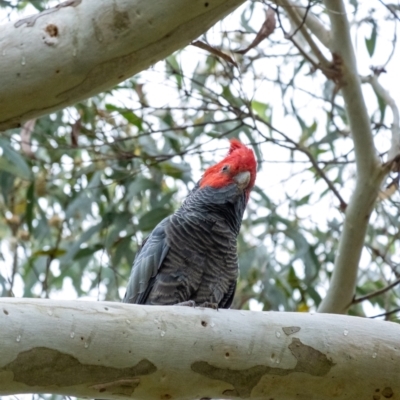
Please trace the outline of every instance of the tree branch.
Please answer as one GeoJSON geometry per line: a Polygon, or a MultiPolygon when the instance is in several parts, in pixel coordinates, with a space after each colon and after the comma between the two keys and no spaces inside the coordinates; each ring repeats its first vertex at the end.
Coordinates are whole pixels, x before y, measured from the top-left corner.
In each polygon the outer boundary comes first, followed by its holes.
{"type": "MultiPolygon", "coordinates": [[[[305,23],[306,25],[312,33],[326,48],[330,49],[331,37],[331,33],[313,13],[309,12],[307,14],[307,7],[297,6],[295,9],[300,16],[300,17],[305,19],[305,23]]],[[[289,2],[291,0],[285,0],[289,2]]]]}
{"type": "Polygon", "coordinates": [[[360,259],[370,215],[377,197],[380,185],[386,173],[380,164],[373,141],[369,118],[361,90],[361,84],[358,74],[355,56],[351,41],[349,25],[343,2],[339,0],[324,0],[331,23],[332,29],[332,42],[331,46],[338,71],[338,82],[341,88],[347,112],[355,148],[357,175],[356,187],[347,208],[334,269],[329,289],[318,310],[319,312],[342,313],[346,311],[353,298],[356,283],[358,266],[360,259]]]}
{"type": "Polygon", "coordinates": [[[290,0],[272,0],[275,4],[286,7],[290,7],[296,12],[297,12],[304,22],[307,27],[324,46],[329,49],[330,47],[331,36],[331,32],[327,29],[325,27],[319,19],[315,15],[308,11],[309,7],[304,6],[296,3],[290,0]]]}
{"type": "Polygon", "coordinates": [[[307,18],[307,13],[302,17],[297,13],[296,8],[290,1],[286,0],[279,0],[279,4],[284,8],[287,13],[289,17],[293,22],[295,27],[295,32],[299,30],[310,47],[313,53],[317,58],[323,70],[329,70],[331,66],[330,60],[327,60],[310,34],[307,29],[307,26],[305,22],[307,18]]]}
{"type": "Polygon", "coordinates": [[[139,306],[120,303],[1,298],[0,303],[0,395],[23,393],[51,393],[79,397],[111,399],[132,398],[149,399],[228,398],[250,398],[256,400],[271,398],[291,399],[299,396],[309,399],[339,399],[371,398],[376,392],[383,393],[385,398],[396,397],[400,392],[398,372],[400,325],[383,321],[338,315],[294,313],[270,313],[229,310],[217,310],[183,307],[139,306]]]}
{"type": "Polygon", "coordinates": [[[241,4],[245,0],[224,0],[202,1],[193,3],[186,0],[175,0],[166,2],[131,0],[122,0],[89,2],[80,0],[70,0],[33,16],[3,25],[0,34],[2,51],[0,61],[0,130],[18,126],[27,120],[65,107],[110,88],[164,58],[176,50],[188,44],[241,4]]]}
{"type": "Polygon", "coordinates": [[[382,99],[390,108],[393,116],[393,120],[391,129],[392,133],[391,148],[389,149],[387,162],[390,163],[395,157],[400,155],[400,119],[399,110],[394,100],[390,95],[388,91],[379,83],[377,74],[372,74],[365,78],[364,78],[366,82],[370,83],[376,94],[378,94],[382,99]]]}

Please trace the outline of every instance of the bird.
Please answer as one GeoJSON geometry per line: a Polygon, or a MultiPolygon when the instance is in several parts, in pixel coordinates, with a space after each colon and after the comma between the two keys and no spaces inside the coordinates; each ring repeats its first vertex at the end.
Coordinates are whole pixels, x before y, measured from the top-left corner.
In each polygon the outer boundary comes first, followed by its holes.
{"type": "Polygon", "coordinates": [[[197,307],[230,308],[234,297],[238,275],[237,237],[240,229],[243,216],[251,191],[255,184],[257,165],[253,150],[246,146],[237,139],[231,139],[228,153],[224,159],[207,169],[177,211],[160,222],[144,241],[135,258],[123,302],[135,304],[160,305],[179,305],[197,307]]]}

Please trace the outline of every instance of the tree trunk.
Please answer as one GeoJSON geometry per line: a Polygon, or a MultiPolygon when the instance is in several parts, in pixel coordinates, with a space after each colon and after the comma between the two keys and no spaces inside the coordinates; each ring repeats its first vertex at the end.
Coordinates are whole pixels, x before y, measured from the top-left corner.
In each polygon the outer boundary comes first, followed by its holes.
{"type": "Polygon", "coordinates": [[[0,37],[0,130],[16,127],[26,120],[60,109],[110,88],[169,55],[174,51],[188,44],[242,3],[245,0],[171,0],[167,1],[149,0],[102,0],[92,1],[70,0],[44,12],[2,26],[0,37]]]}
{"type": "Polygon", "coordinates": [[[400,394],[400,324],[339,315],[216,310],[184,307],[137,306],[117,303],[3,298],[0,303],[0,395],[23,393],[50,393],[83,397],[119,399],[129,397],[144,399],[235,398],[270,399],[373,399],[398,398],[400,394]]]}

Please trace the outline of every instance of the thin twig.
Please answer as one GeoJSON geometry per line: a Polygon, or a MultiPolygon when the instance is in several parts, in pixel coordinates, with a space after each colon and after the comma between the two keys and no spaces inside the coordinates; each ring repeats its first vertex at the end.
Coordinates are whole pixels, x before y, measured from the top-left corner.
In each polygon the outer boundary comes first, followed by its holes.
{"type": "MultiPolygon", "coordinates": [[[[320,21],[314,14],[308,12],[307,7],[297,6],[296,10],[300,15],[301,17],[305,18],[305,24],[310,30],[317,38],[326,48],[330,49],[331,37],[331,32],[327,29],[325,27],[320,21]]],[[[289,1],[291,0],[286,0],[289,1]]]]}
{"type": "Polygon", "coordinates": [[[306,50],[302,48],[302,47],[294,37],[288,38],[299,51],[304,58],[309,62],[311,63],[315,71],[316,70],[320,68],[319,67],[315,60],[308,54],[306,50]]]}
{"type": "Polygon", "coordinates": [[[309,1],[307,5],[306,10],[303,16],[301,17],[303,18],[300,25],[296,26],[298,27],[285,38],[290,39],[296,35],[299,30],[301,30],[304,25],[305,25],[307,17],[309,13],[311,6],[311,1],[309,1]]]}
{"type": "Polygon", "coordinates": [[[280,0],[280,3],[287,13],[289,17],[293,22],[299,29],[305,40],[306,40],[312,51],[317,58],[323,70],[329,70],[331,66],[331,62],[325,57],[311,36],[307,29],[305,25],[305,21],[307,14],[302,19],[293,6],[288,0],[280,0]]]}
{"type": "Polygon", "coordinates": [[[378,0],[381,4],[387,8],[388,10],[395,18],[396,19],[400,21],[400,18],[392,8],[391,5],[387,5],[383,0],[378,0]]]}
{"type": "Polygon", "coordinates": [[[15,276],[17,272],[18,268],[18,245],[16,245],[14,251],[13,258],[13,262],[12,273],[10,281],[10,287],[8,291],[8,296],[10,297],[14,297],[13,288],[15,280],[15,276]]]}
{"type": "MultiPolygon", "coordinates": [[[[284,6],[290,6],[298,13],[300,17],[304,19],[305,24],[315,37],[328,49],[330,49],[331,41],[331,33],[315,15],[309,12],[308,13],[308,8],[311,8],[311,2],[310,0],[308,6],[305,7],[301,5],[297,4],[290,0],[286,0],[284,6]]],[[[282,0],[271,0],[278,6],[282,6],[282,0]]]]}
{"type": "MultiPolygon", "coordinates": [[[[263,123],[269,127],[272,130],[276,132],[285,138],[285,140],[292,144],[294,147],[289,149],[293,150],[297,150],[301,152],[307,156],[312,165],[316,170],[317,172],[326,183],[330,189],[338,199],[340,203],[340,210],[345,212],[347,204],[341,196],[340,194],[333,184],[326,175],[324,171],[319,166],[317,161],[313,156],[309,150],[303,146],[302,146],[293,140],[284,133],[274,127],[266,121],[260,117],[254,114],[254,118],[258,121],[263,123]]],[[[262,137],[266,138],[263,134],[262,137]]]]}
{"type": "Polygon", "coordinates": [[[363,296],[358,298],[354,298],[350,305],[355,304],[357,304],[382,294],[386,292],[394,287],[400,283],[400,278],[399,278],[395,280],[395,281],[381,289],[377,290],[376,291],[363,296]]]}
{"type": "Polygon", "coordinates": [[[376,315],[370,317],[368,318],[374,319],[372,318],[384,317],[394,314],[400,311],[400,308],[396,308],[398,309],[391,310],[391,311],[376,315]]]}
{"type": "MultiPolygon", "coordinates": [[[[387,258],[386,254],[384,254],[378,249],[372,246],[368,245],[365,246],[370,249],[372,254],[381,258],[381,260],[389,266],[395,276],[400,279],[400,273],[398,270],[398,266],[395,265],[391,260],[387,258]]],[[[396,238],[393,238],[393,242],[395,239],[396,238]]]]}

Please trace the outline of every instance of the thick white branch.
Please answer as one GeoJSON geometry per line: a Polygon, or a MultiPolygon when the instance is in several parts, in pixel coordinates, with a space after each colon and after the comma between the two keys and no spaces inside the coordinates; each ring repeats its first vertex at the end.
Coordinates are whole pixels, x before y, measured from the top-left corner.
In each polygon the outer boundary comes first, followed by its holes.
{"type": "Polygon", "coordinates": [[[370,215],[373,209],[381,183],[385,175],[385,171],[381,168],[374,144],[369,118],[361,89],[361,82],[358,74],[355,56],[351,39],[349,26],[344,5],[341,0],[323,0],[331,22],[332,39],[331,47],[338,72],[338,82],[342,91],[354,143],[357,172],[356,188],[347,207],[343,229],[335,262],[335,267],[327,295],[322,302],[319,308],[319,312],[330,312],[341,313],[346,312],[354,295],[357,278],[358,266],[360,259],[370,215]]]}
{"type": "Polygon", "coordinates": [[[149,0],[99,0],[93,1],[69,0],[54,8],[28,18],[3,25],[0,34],[0,130],[18,126],[24,121],[59,109],[112,87],[189,43],[242,3],[245,0],[171,0],[167,1],[149,0]]]}
{"type": "Polygon", "coordinates": [[[53,393],[92,398],[185,399],[207,398],[296,399],[368,399],[377,396],[388,398],[400,396],[400,324],[338,315],[291,313],[269,313],[227,310],[193,309],[186,307],[141,306],[113,303],[1,298],[0,306],[0,395],[23,393],[53,393]]]}

